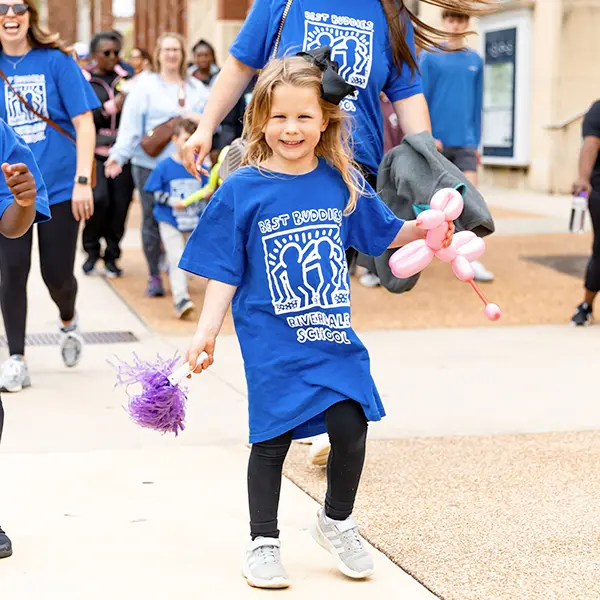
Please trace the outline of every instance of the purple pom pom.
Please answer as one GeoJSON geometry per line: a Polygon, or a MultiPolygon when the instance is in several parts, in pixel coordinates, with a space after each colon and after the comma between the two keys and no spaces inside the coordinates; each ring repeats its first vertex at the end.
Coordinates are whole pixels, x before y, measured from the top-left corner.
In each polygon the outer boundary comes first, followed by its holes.
{"type": "Polygon", "coordinates": [[[158,354],[156,362],[143,361],[134,353],[134,364],[130,365],[118,359],[118,365],[112,365],[117,371],[117,385],[129,386],[138,383],[142,385],[142,393],[136,396],[128,395],[128,404],[126,411],[134,422],[143,427],[153,429],[164,433],[172,432],[177,436],[184,428],[187,387],[171,385],[168,380],[178,360],[178,355],[171,359],[164,359],[158,354]]]}

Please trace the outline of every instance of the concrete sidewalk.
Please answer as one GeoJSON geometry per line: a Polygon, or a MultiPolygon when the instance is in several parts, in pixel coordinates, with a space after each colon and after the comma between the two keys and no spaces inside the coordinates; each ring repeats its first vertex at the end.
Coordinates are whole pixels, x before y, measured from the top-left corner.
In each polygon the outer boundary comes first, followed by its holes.
{"type": "MultiPolygon", "coordinates": [[[[246,465],[246,406],[242,382],[226,380],[220,370],[192,380],[188,429],[177,439],[134,427],[122,410],[124,392],[113,390],[114,374],[105,360],[114,354],[126,359],[135,351],[149,359],[157,350],[166,355],[185,348],[186,339],[166,340],[151,334],[102,279],[81,277],[80,310],[85,331],[132,331],[140,340],[134,344],[88,346],[80,366],[70,371],[61,366],[58,347],[31,347],[27,354],[34,387],[18,395],[2,395],[7,415],[1,457],[0,522],[14,541],[14,557],[0,561],[0,598],[8,600],[63,600],[191,598],[245,598],[262,593],[248,587],[241,575],[241,560],[247,538],[246,465]]],[[[370,582],[351,582],[332,569],[330,557],[308,536],[307,525],[314,519],[318,505],[289,481],[284,479],[281,504],[282,552],[293,586],[287,593],[298,598],[316,597],[379,598],[434,599],[433,595],[380,553],[376,553],[377,574],[370,582]]],[[[56,313],[34,264],[30,286],[29,333],[56,332],[56,313]]],[[[239,374],[239,359],[230,353],[239,374]]]]}

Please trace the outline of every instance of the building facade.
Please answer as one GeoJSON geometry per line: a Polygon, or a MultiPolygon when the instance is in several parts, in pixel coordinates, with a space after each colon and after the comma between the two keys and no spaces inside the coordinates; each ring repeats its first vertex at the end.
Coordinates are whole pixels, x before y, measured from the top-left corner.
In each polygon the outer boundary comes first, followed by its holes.
{"type": "MultiPolygon", "coordinates": [[[[483,126],[484,131],[482,180],[487,183],[553,193],[567,193],[577,170],[577,159],[580,146],[581,118],[592,102],[600,97],[600,76],[593,41],[600,28],[600,0],[501,0],[499,10],[494,14],[473,21],[473,28],[477,33],[468,42],[484,56],[486,76],[483,126]]],[[[188,40],[192,41],[204,37],[215,45],[221,62],[227,53],[227,49],[240,27],[249,4],[246,0],[188,0],[188,40]]],[[[428,24],[440,25],[440,9],[420,1],[418,8],[419,17],[428,24]]]]}
{"type": "MultiPolygon", "coordinates": [[[[592,102],[600,97],[600,76],[593,41],[600,28],[600,0],[499,0],[499,11],[472,22],[475,34],[468,43],[481,53],[485,62],[482,161],[482,180],[487,183],[553,193],[567,193],[577,170],[577,159],[580,146],[581,118],[592,102]]],[[[164,31],[177,31],[187,38],[190,47],[203,37],[216,47],[217,61],[222,63],[251,5],[253,0],[135,0],[134,31],[133,43],[152,50],[157,37],[164,31]]],[[[113,29],[112,0],[41,0],[42,13],[51,29],[60,32],[67,41],[87,41],[93,31],[113,29]]],[[[432,25],[440,25],[440,12],[438,8],[416,0],[406,0],[406,5],[417,11],[419,18],[432,25]]]]}

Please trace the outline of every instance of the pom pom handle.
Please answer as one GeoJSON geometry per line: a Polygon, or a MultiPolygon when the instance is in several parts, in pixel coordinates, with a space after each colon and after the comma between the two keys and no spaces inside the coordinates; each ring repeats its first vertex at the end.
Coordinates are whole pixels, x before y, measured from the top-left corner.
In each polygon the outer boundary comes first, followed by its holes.
{"type": "MultiPolygon", "coordinates": [[[[184,379],[193,372],[193,370],[187,361],[171,374],[168,379],[170,384],[175,386],[180,384],[183,379],[184,379]]],[[[197,360],[196,365],[198,365],[208,358],[207,353],[203,352],[199,355],[197,360]]]]}

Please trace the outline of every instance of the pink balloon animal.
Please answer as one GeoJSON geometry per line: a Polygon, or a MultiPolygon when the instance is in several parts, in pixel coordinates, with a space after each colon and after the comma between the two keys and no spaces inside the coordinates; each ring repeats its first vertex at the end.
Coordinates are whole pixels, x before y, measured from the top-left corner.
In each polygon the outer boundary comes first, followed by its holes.
{"type": "Polygon", "coordinates": [[[485,305],[485,316],[492,321],[496,321],[503,315],[499,305],[489,303],[474,281],[474,270],[471,263],[485,252],[485,241],[469,231],[463,231],[455,234],[451,245],[447,248],[443,248],[443,242],[448,230],[448,222],[457,219],[463,211],[464,204],[462,196],[456,189],[446,188],[435,193],[430,203],[430,209],[419,214],[417,218],[417,226],[427,231],[426,239],[414,241],[396,251],[389,260],[390,269],[397,278],[408,278],[419,272],[429,265],[435,256],[442,261],[450,263],[454,273],[462,281],[469,283],[485,305]]]}

